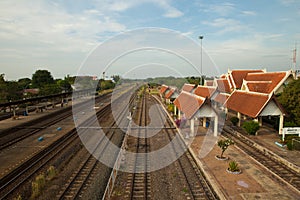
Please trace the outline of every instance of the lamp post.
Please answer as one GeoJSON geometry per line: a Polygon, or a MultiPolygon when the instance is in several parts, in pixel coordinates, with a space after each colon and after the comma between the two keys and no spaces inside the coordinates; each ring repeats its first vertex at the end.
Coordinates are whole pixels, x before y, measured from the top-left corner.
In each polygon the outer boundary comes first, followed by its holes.
{"type": "Polygon", "coordinates": [[[200,35],[202,36],[199,36],[199,37],[201,44],[201,84],[200,84],[201,86],[203,81],[202,80],[203,76],[202,69],[202,41],[204,37],[205,36],[200,35]]]}

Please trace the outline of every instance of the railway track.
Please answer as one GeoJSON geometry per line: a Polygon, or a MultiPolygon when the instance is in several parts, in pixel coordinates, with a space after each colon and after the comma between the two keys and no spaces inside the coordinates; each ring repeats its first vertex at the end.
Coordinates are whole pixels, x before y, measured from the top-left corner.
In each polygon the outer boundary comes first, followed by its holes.
{"type": "MultiPolygon", "coordinates": [[[[74,128],[59,139],[55,141],[50,145],[42,150],[26,161],[20,165],[12,171],[0,179],[0,199],[6,199],[17,190],[20,186],[33,177],[44,167],[53,160],[68,147],[73,144],[76,139],[79,139],[77,133],[76,128],[74,128]]],[[[109,110],[109,104],[101,110],[97,112],[97,115],[100,115],[103,109],[109,110]]],[[[92,118],[84,122],[84,124],[89,124],[93,123],[92,118]]]]}
{"type": "MultiPolygon", "coordinates": [[[[1,139],[0,146],[0,151],[1,151],[12,146],[21,141],[35,134],[36,134],[42,130],[63,120],[71,116],[72,116],[72,109],[73,108],[69,107],[64,109],[50,114],[50,115],[42,117],[43,118],[39,119],[29,122],[24,125],[18,126],[14,128],[12,128],[5,132],[0,135],[1,139]]],[[[101,96],[96,99],[97,103],[99,103],[104,100],[107,95],[103,95],[105,96],[101,96]]],[[[84,102],[78,106],[83,107],[85,106],[85,102],[84,102]]]]}
{"type": "MultiPolygon", "coordinates": [[[[102,137],[95,147],[92,153],[88,155],[88,156],[82,163],[77,170],[66,184],[62,190],[57,197],[59,199],[75,199],[82,198],[84,190],[93,177],[92,178],[92,174],[97,172],[103,173],[103,177],[108,177],[111,172],[111,170],[108,166],[100,165],[99,159],[106,154],[112,154],[109,156],[113,156],[113,160],[116,160],[119,152],[107,152],[107,149],[110,142],[115,142],[119,147],[124,138],[124,134],[119,134],[122,132],[116,123],[120,119],[126,119],[126,113],[124,108],[122,113],[117,117],[120,118],[113,121],[110,126],[105,128],[106,130],[106,137],[110,140],[104,140],[104,137],[102,137]],[[99,155],[98,160],[94,156],[97,151],[99,155]],[[98,152],[100,148],[100,153],[98,152]]],[[[108,110],[100,116],[105,119],[111,110],[108,110]]],[[[132,104],[135,98],[131,98],[129,104],[132,104]]],[[[99,187],[105,187],[105,180],[103,180],[104,185],[99,187]]],[[[103,195],[104,191],[103,192],[101,195],[103,195]]]]}
{"type": "MultiPolygon", "coordinates": [[[[177,148],[184,148],[185,142],[180,139],[170,146],[169,150],[173,154],[168,156],[178,157],[180,158],[170,165],[171,173],[163,169],[156,171],[150,171],[152,159],[147,157],[148,153],[156,149],[159,149],[172,141],[177,133],[170,119],[167,119],[168,121],[154,137],[147,138],[147,128],[143,128],[149,123],[148,111],[149,97],[153,104],[157,102],[149,95],[143,92],[143,97],[139,105],[138,119],[136,121],[140,127],[131,130],[139,137],[129,136],[127,140],[128,151],[136,153],[138,155],[133,160],[128,159],[126,162],[129,167],[134,173],[129,173],[121,172],[119,178],[124,180],[119,180],[120,184],[116,188],[113,198],[120,199],[166,199],[183,197],[189,199],[218,199],[218,197],[215,193],[210,185],[197,165],[191,154],[187,151],[180,157],[178,155],[182,149],[177,148]],[[167,194],[158,195],[152,191],[158,189],[167,194]],[[121,187],[126,184],[125,188],[121,187]],[[179,190],[174,189],[172,188],[178,188],[179,190]],[[164,188],[158,188],[162,186],[164,188]]],[[[161,113],[156,117],[163,119],[162,115],[163,110],[159,109],[156,113],[161,113]]],[[[160,127],[151,127],[156,129],[160,127]]]]}
{"type": "MultiPolygon", "coordinates": [[[[134,162],[129,164],[131,164],[131,171],[136,172],[128,174],[127,187],[127,198],[132,199],[151,199],[151,176],[148,172],[149,161],[147,157],[147,153],[150,152],[150,147],[149,140],[147,137],[147,129],[138,129],[138,137],[135,137],[134,142],[136,145],[135,151],[136,155],[134,162]],[[144,156],[138,156],[143,154],[144,152],[144,156]]],[[[147,107],[145,95],[144,91],[140,104],[139,121],[138,126],[147,126],[147,107]]]]}
{"type": "MultiPolygon", "coordinates": [[[[191,154],[188,149],[175,161],[174,165],[180,166],[175,168],[180,171],[182,179],[182,184],[186,182],[187,190],[191,192],[189,198],[194,199],[219,199],[219,198],[206,178],[203,173],[199,168],[196,163],[196,162],[191,154]]],[[[178,152],[182,152],[185,148],[185,144],[183,140],[179,139],[174,139],[177,133],[175,129],[169,128],[174,126],[169,118],[167,118],[167,124],[165,124],[163,130],[168,140],[168,142],[172,142],[172,149],[174,156],[178,157],[178,152]],[[177,149],[181,147],[183,149],[177,149]]],[[[162,120],[163,111],[162,109],[159,109],[158,112],[162,120]]]]}
{"type": "Polygon", "coordinates": [[[232,130],[228,127],[224,127],[223,130],[222,134],[226,137],[233,139],[235,143],[235,145],[251,157],[257,162],[265,167],[271,174],[275,175],[276,178],[286,183],[291,187],[297,191],[299,192],[300,190],[300,174],[295,171],[294,171],[287,167],[283,164],[267,155],[263,152],[254,147],[254,144],[250,141],[243,137],[238,136],[235,132],[236,131],[232,130]]]}

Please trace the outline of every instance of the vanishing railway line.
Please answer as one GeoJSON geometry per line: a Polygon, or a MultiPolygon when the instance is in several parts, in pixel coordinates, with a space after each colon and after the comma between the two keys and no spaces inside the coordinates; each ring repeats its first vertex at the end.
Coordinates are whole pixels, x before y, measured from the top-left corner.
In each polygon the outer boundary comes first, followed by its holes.
{"type": "Polygon", "coordinates": [[[300,191],[300,174],[297,172],[292,170],[286,166],[282,163],[274,159],[267,155],[263,152],[254,147],[254,143],[253,143],[245,138],[237,135],[234,130],[232,130],[228,127],[224,127],[223,130],[222,134],[226,137],[231,138],[234,140],[236,146],[239,148],[255,160],[262,165],[270,172],[274,174],[277,179],[282,179],[292,187],[298,191],[300,191]]]}
{"type": "MultiPolygon", "coordinates": [[[[47,166],[52,162],[56,160],[67,148],[71,148],[76,144],[80,143],[78,135],[75,128],[70,131],[54,142],[47,147],[42,150],[10,172],[0,179],[0,199],[6,199],[12,197],[19,188],[30,181],[36,175],[47,166]]],[[[104,106],[101,110],[97,111],[97,119],[105,117],[111,109],[109,104],[104,106]]],[[[94,166],[91,168],[97,168],[95,163],[99,160],[93,159],[91,155],[88,159],[83,162],[85,166],[94,166]]],[[[95,123],[95,118],[89,117],[81,124],[84,128],[95,123]]],[[[81,174],[85,174],[89,175],[91,173],[84,173],[84,170],[81,170],[81,174]]],[[[82,187],[81,187],[76,195],[80,194],[82,187]]],[[[84,179],[88,180],[89,176],[84,177],[84,179]]],[[[64,195],[62,195],[62,199],[64,199],[64,195]]],[[[67,194],[68,190],[67,191],[63,194],[67,194]]],[[[115,134],[119,136],[122,134],[115,134]]],[[[69,190],[72,187],[68,187],[69,190]]],[[[118,139],[121,141],[123,139],[118,139]]],[[[106,173],[109,175],[109,172],[106,173]]],[[[84,106],[85,104],[81,105],[84,106]]]]}
{"type": "MultiPolygon", "coordinates": [[[[100,162],[94,157],[94,153],[100,149],[100,153],[99,158],[105,154],[113,154],[113,160],[115,161],[119,152],[107,152],[107,149],[110,142],[113,142],[119,146],[122,142],[124,138],[124,134],[118,127],[116,121],[120,119],[126,119],[126,111],[124,107],[122,114],[118,116],[119,119],[114,120],[109,127],[105,127],[106,131],[106,137],[110,140],[104,140],[104,136],[98,141],[92,153],[88,155],[88,157],[84,160],[75,173],[74,173],[69,181],[64,187],[57,197],[59,199],[76,199],[82,197],[83,191],[85,187],[84,187],[87,183],[92,177],[93,172],[97,170],[103,173],[103,177],[108,177],[112,170],[108,166],[100,165],[100,162]]],[[[110,109],[101,113],[101,118],[106,118],[109,113],[110,115],[110,109]]],[[[104,185],[100,186],[98,185],[99,188],[105,188],[106,184],[106,180],[103,179],[102,184],[104,185]]],[[[129,103],[129,107],[131,106],[134,100],[134,96],[129,103]]],[[[104,191],[100,193],[103,195],[104,191]]]]}
{"type": "MultiPolygon", "coordinates": [[[[63,136],[41,151],[39,152],[12,171],[3,177],[0,181],[0,195],[1,193],[0,199],[5,199],[15,192],[20,186],[30,179],[35,175],[45,166],[49,163],[57,158],[59,154],[60,154],[68,147],[73,144],[78,137],[77,133],[76,128],[74,128],[63,136]]],[[[109,110],[109,104],[97,113],[98,117],[104,110],[109,110]]],[[[92,119],[88,119],[84,124],[89,124],[93,123],[92,119]]],[[[78,140],[77,143],[80,141],[78,140]]]]}
{"type": "MultiPolygon", "coordinates": [[[[164,177],[171,175],[164,169],[150,172],[149,170],[154,163],[151,163],[151,158],[147,158],[147,154],[156,149],[162,148],[163,144],[167,144],[174,140],[175,135],[178,134],[170,119],[167,117],[167,121],[157,134],[151,137],[147,137],[147,128],[160,128],[158,127],[146,127],[149,122],[148,109],[148,105],[157,103],[155,99],[146,93],[143,93],[140,103],[136,121],[140,127],[130,131],[139,131],[134,133],[139,137],[129,136],[127,140],[128,150],[137,154],[135,159],[127,160],[126,163],[133,172],[140,172],[138,173],[128,173],[120,172],[118,176],[126,187],[122,189],[118,187],[114,190],[124,194],[119,197],[115,195],[112,197],[118,199],[121,197],[124,199],[154,199],[152,198],[164,199],[174,197],[178,199],[180,194],[183,198],[194,199],[218,199],[218,197],[197,165],[196,162],[188,150],[181,155],[182,150],[185,151],[185,143],[181,138],[171,142],[173,143],[168,150],[172,152],[172,156],[178,159],[170,165],[173,172],[171,177],[164,177]],[[159,196],[153,192],[154,188],[158,188],[162,190],[166,193],[159,196]],[[172,189],[175,188],[181,188],[180,191],[172,189]],[[170,183],[172,187],[167,186],[170,183]],[[187,186],[187,188],[182,188],[183,186],[187,186]],[[171,181],[166,184],[167,180],[171,181]],[[145,155],[140,154],[145,153],[145,155]]],[[[163,120],[162,108],[157,110],[157,118],[163,120]]]]}
{"type": "MultiPolygon", "coordinates": [[[[183,178],[182,182],[186,182],[189,190],[191,194],[191,199],[219,199],[219,198],[206,178],[203,173],[199,168],[196,163],[192,155],[188,149],[184,150],[186,145],[182,139],[174,139],[177,133],[176,129],[172,129],[173,124],[169,118],[167,118],[167,124],[164,125],[164,131],[167,135],[168,142],[171,142],[173,153],[174,151],[174,156],[179,157],[175,162],[179,165],[179,169],[177,168],[182,174],[183,178]],[[176,154],[183,151],[185,151],[180,157],[176,154]],[[181,147],[183,149],[177,149],[181,147]]],[[[161,119],[164,111],[160,109],[159,111],[161,119]]]]}
{"type": "MultiPolygon", "coordinates": [[[[128,190],[126,191],[128,195],[129,199],[133,199],[144,198],[146,199],[151,197],[151,176],[148,172],[148,167],[149,163],[148,162],[147,155],[150,151],[150,147],[149,140],[147,137],[147,129],[138,129],[138,137],[133,138],[136,145],[135,151],[136,155],[134,162],[130,163],[131,167],[131,171],[136,173],[129,173],[127,183],[130,183],[127,186],[128,190]],[[143,152],[145,156],[138,156],[142,154],[143,152]]],[[[147,126],[147,107],[145,95],[145,91],[142,96],[142,101],[141,99],[140,105],[138,125],[141,126],[147,126]]]]}

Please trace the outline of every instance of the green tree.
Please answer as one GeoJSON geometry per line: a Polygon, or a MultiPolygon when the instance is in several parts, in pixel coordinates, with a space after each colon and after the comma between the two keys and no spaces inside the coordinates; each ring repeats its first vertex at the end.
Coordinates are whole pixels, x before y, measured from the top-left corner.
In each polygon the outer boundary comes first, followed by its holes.
{"type": "Polygon", "coordinates": [[[45,96],[55,94],[57,94],[61,92],[61,88],[56,84],[48,84],[44,85],[40,88],[39,95],[45,96]]]}
{"type": "Polygon", "coordinates": [[[289,83],[283,91],[281,95],[280,95],[278,99],[285,109],[289,114],[289,121],[293,122],[298,126],[300,126],[300,108],[299,104],[300,100],[300,79],[298,79],[294,81],[289,83]]]}
{"type": "Polygon", "coordinates": [[[255,134],[259,129],[259,124],[257,122],[253,121],[248,121],[244,122],[242,126],[246,131],[248,133],[251,135],[255,135],[255,134]]]}
{"type": "Polygon", "coordinates": [[[41,88],[46,85],[52,84],[56,83],[55,82],[50,72],[46,70],[37,70],[32,76],[32,87],[35,88],[41,88]]]}
{"type": "Polygon", "coordinates": [[[113,82],[118,83],[120,79],[120,76],[118,75],[114,75],[110,77],[115,81],[113,82]]]}
{"type": "Polygon", "coordinates": [[[6,87],[6,83],[4,78],[5,76],[5,74],[0,74],[0,102],[6,102],[6,94],[7,96],[6,91],[7,93],[6,87]]]}
{"type": "Polygon", "coordinates": [[[6,84],[6,100],[9,101],[13,101],[17,100],[22,99],[22,88],[19,87],[18,82],[14,81],[7,81],[6,84]]]}
{"type": "Polygon", "coordinates": [[[30,87],[31,83],[31,79],[27,78],[22,78],[18,80],[18,84],[20,88],[25,89],[31,88],[30,87]]]}
{"type": "Polygon", "coordinates": [[[230,145],[233,145],[234,143],[231,139],[228,139],[224,140],[220,140],[218,141],[218,145],[221,149],[221,153],[220,158],[223,158],[223,155],[224,153],[230,145]]]}
{"type": "Polygon", "coordinates": [[[60,87],[63,92],[68,92],[72,91],[71,84],[66,80],[59,80],[58,82],[57,80],[57,85],[60,87]]]}

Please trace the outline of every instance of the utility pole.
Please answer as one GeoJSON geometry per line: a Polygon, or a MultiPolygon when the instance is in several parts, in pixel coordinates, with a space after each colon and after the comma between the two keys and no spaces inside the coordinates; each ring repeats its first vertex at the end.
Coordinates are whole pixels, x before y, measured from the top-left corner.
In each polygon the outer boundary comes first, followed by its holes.
{"type": "Polygon", "coordinates": [[[200,85],[203,85],[203,79],[202,81],[203,77],[202,64],[202,41],[204,37],[205,36],[200,35],[202,36],[199,36],[199,37],[201,44],[201,70],[200,68],[201,74],[201,81],[200,85]]]}

